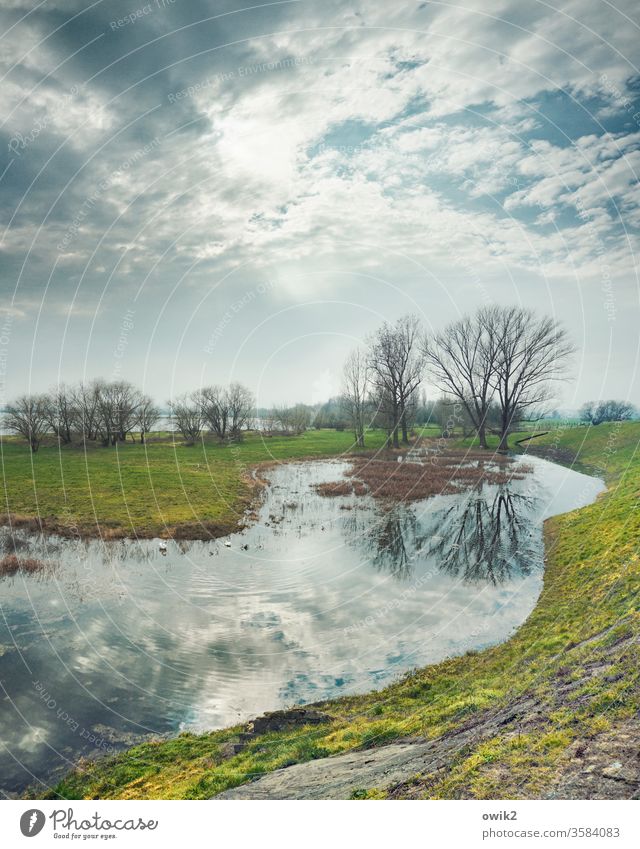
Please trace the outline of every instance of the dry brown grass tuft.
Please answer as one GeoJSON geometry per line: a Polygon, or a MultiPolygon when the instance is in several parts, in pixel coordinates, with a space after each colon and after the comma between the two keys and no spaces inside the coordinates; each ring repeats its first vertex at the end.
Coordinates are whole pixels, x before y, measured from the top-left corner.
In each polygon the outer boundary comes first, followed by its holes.
{"type": "Polygon", "coordinates": [[[315,485],[315,489],[321,496],[329,497],[348,496],[354,494],[359,495],[363,495],[368,491],[367,487],[363,481],[349,478],[345,480],[323,483],[315,485]]]}
{"type": "Polygon", "coordinates": [[[376,456],[354,459],[349,474],[352,481],[351,487],[348,481],[321,485],[316,488],[320,494],[329,496],[368,493],[375,497],[401,501],[421,500],[437,494],[452,494],[483,483],[498,485],[521,479],[532,470],[530,466],[515,465],[510,458],[499,455],[490,455],[480,452],[456,452],[452,451],[414,461],[403,459],[376,456]]]}
{"type": "Polygon", "coordinates": [[[20,557],[14,554],[10,554],[0,559],[0,577],[14,575],[19,572],[30,574],[42,572],[50,568],[50,564],[36,558],[20,557]]]}

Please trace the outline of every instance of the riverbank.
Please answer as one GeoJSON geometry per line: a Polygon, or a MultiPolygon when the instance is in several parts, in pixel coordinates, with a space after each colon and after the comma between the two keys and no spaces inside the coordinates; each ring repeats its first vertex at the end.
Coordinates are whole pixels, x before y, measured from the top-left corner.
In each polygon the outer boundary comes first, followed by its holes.
{"type": "MultiPolygon", "coordinates": [[[[469,653],[420,670],[380,692],[325,702],[316,707],[330,719],[320,724],[290,727],[242,739],[242,726],[202,735],[184,734],[169,741],[140,745],[112,759],[84,764],[58,784],[50,796],[68,798],[208,798],[276,770],[283,770],[264,782],[288,780],[287,766],[312,762],[317,775],[295,776],[309,798],[328,794],[345,763],[328,757],[370,749],[372,763],[390,757],[390,746],[427,746],[423,760],[412,747],[396,770],[355,772],[334,791],[342,798],[468,798],[625,797],[637,793],[638,762],[632,727],[640,705],[638,649],[640,573],[638,552],[640,463],[636,454],[640,429],[639,423],[557,431],[536,441],[536,453],[564,451],[564,459],[602,470],[610,489],[595,504],[546,522],[547,562],[542,593],[533,614],[509,641],[479,653],[469,653]]],[[[260,794],[260,780],[234,793],[260,794]]],[[[268,798],[278,794],[273,790],[261,786],[268,798]]]]}
{"type": "MultiPolygon", "coordinates": [[[[0,524],[37,532],[42,531],[66,537],[113,539],[167,537],[182,539],[209,539],[224,536],[237,530],[245,520],[259,484],[250,472],[259,465],[290,460],[339,455],[353,451],[353,434],[321,429],[294,436],[268,436],[251,432],[240,443],[224,444],[210,438],[189,446],[172,434],[150,439],[145,445],[129,442],[106,448],[93,443],[62,446],[44,443],[35,455],[18,439],[4,437],[1,441],[3,502],[0,512],[0,524]]],[[[384,432],[376,431],[367,434],[367,447],[374,450],[383,444],[384,432]]]]}

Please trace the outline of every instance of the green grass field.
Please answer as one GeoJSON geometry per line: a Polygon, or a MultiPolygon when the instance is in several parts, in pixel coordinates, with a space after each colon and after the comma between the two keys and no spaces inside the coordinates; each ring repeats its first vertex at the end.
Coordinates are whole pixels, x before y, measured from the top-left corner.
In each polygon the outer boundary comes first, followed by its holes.
{"type": "MultiPolygon", "coordinates": [[[[238,728],[201,735],[183,734],[170,741],[139,745],[112,759],[84,765],[60,783],[53,794],[68,798],[204,798],[278,767],[364,746],[375,746],[408,734],[434,738],[461,728],[470,719],[498,706],[511,706],[526,697],[542,707],[533,727],[523,730],[508,724],[492,737],[466,747],[446,773],[416,777],[414,792],[429,798],[518,798],[539,795],[572,757],[572,743],[597,738],[638,712],[640,705],[637,643],[629,648],[628,637],[638,634],[640,503],[639,423],[563,429],[535,441],[537,452],[545,450],[567,462],[603,471],[610,490],[593,505],[546,522],[547,564],[541,598],[529,619],[508,642],[485,651],[454,658],[413,673],[384,691],[327,702],[321,707],[333,717],[331,724],[271,734],[251,743],[235,757],[224,758],[223,744],[237,738],[238,728]],[[599,664],[606,667],[607,675],[590,674],[599,664]],[[559,698],[559,682],[572,683],[559,698]]],[[[373,798],[385,795],[376,788],[363,788],[360,796],[373,798]]]]}
{"type": "MultiPolygon", "coordinates": [[[[1,444],[1,468],[4,503],[0,513],[11,514],[17,523],[39,516],[48,529],[67,534],[77,531],[84,536],[130,536],[147,537],[171,534],[194,537],[226,534],[234,530],[251,500],[252,488],[249,473],[253,467],[262,463],[345,453],[353,450],[353,436],[348,432],[318,430],[291,437],[250,434],[241,443],[225,445],[211,439],[189,446],[169,435],[151,440],[145,445],[129,442],[106,448],[96,444],[63,446],[45,444],[33,455],[24,442],[4,437],[1,444]]],[[[377,448],[384,442],[382,430],[367,435],[367,448],[377,448]]]]}

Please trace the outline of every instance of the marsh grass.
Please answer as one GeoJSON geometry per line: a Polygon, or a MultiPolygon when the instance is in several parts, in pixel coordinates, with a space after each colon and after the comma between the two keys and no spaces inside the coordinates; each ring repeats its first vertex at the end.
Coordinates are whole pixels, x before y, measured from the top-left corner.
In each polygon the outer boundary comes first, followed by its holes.
{"type": "Polygon", "coordinates": [[[334,497],[354,495],[365,495],[368,491],[368,487],[361,481],[349,479],[340,481],[322,483],[314,486],[315,491],[319,494],[325,497],[334,497]]]}
{"type": "Polygon", "coordinates": [[[351,468],[345,480],[317,485],[315,489],[319,494],[329,497],[370,494],[375,498],[406,502],[421,500],[440,494],[454,494],[486,483],[490,485],[507,484],[510,480],[522,480],[533,470],[530,465],[515,462],[509,457],[478,452],[448,449],[444,452],[423,457],[414,457],[384,451],[351,458],[351,468]]]}
{"type": "MultiPolygon", "coordinates": [[[[312,431],[293,437],[272,436],[268,438],[256,433],[248,434],[241,443],[224,444],[210,438],[190,446],[176,440],[174,435],[153,438],[145,445],[128,443],[106,448],[94,444],[63,446],[43,444],[36,455],[16,439],[3,437],[0,443],[4,505],[0,506],[0,524],[33,532],[56,533],[66,537],[145,538],[159,536],[186,539],[207,539],[232,533],[245,521],[261,482],[251,471],[256,467],[267,466],[290,460],[348,455],[354,450],[353,437],[344,431],[312,431]]],[[[367,434],[367,443],[374,448],[383,444],[384,435],[380,430],[367,434]]]]}

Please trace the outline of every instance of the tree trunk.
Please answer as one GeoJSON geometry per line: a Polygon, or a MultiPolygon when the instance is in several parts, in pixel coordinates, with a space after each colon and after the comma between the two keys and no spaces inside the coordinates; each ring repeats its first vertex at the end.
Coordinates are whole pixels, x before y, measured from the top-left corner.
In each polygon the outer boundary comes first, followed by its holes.
{"type": "Polygon", "coordinates": [[[503,412],[501,424],[501,429],[500,440],[498,448],[499,451],[504,451],[508,450],[508,438],[510,417],[508,413],[503,412]]]}
{"type": "Polygon", "coordinates": [[[483,421],[478,428],[478,436],[480,447],[484,449],[488,448],[486,437],[486,427],[483,421]]]}
{"type": "Polygon", "coordinates": [[[403,413],[401,421],[402,433],[402,443],[408,444],[409,440],[408,437],[408,431],[406,419],[406,415],[403,413]]]}

